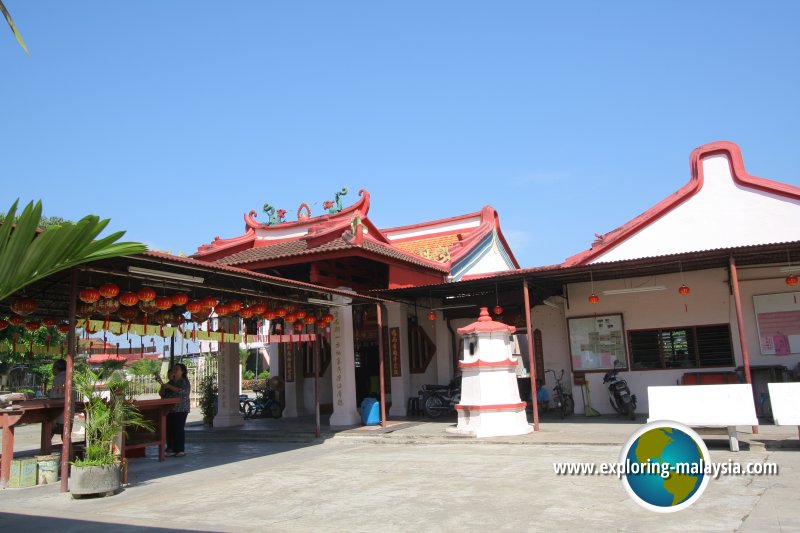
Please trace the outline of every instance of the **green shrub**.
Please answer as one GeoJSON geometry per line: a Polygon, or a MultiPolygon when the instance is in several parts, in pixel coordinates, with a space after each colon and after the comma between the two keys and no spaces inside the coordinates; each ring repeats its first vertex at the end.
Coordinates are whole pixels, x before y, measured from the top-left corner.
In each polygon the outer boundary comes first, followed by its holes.
{"type": "Polygon", "coordinates": [[[268,380],[270,376],[270,374],[269,370],[265,370],[258,374],[258,380],[268,380]]]}

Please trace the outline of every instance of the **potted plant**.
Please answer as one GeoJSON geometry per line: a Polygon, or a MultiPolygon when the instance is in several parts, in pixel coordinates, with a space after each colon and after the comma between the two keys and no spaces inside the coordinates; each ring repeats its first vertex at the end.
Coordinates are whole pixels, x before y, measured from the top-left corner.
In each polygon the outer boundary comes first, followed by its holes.
{"type": "Polygon", "coordinates": [[[218,394],[218,389],[215,376],[211,375],[207,375],[201,380],[200,387],[200,407],[203,418],[203,424],[209,427],[213,426],[213,418],[216,414],[217,410],[218,394]]]}
{"type": "Polygon", "coordinates": [[[84,458],[73,460],[70,481],[70,491],[74,498],[90,494],[111,495],[121,487],[121,464],[114,445],[120,446],[119,438],[128,427],[136,427],[149,431],[153,431],[153,424],[146,420],[134,405],[131,397],[126,395],[129,384],[119,372],[113,372],[106,380],[103,371],[96,372],[86,367],[77,370],[74,375],[74,386],[77,394],[84,402],[86,443],[84,458]]]}

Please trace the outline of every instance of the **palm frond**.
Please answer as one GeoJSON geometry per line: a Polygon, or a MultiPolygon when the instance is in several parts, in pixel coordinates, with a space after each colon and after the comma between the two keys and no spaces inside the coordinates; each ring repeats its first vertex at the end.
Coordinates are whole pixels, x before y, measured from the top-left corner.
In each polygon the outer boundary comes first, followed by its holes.
{"type": "MultiPolygon", "coordinates": [[[[22,210],[15,225],[8,223],[0,224],[0,301],[26,286],[59,271],[85,263],[120,256],[137,254],[146,251],[144,244],[129,242],[117,242],[125,233],[119,232],[97,239],[110,221],[93,215],[87,216],[76,223],[67,222],[49,227],[37,235],[42,211],[41,202],[31,202],[22,210]]],[[[6,221],[14,220],[17,212],[18,200],[11,207],[5,217],[6,221]]]]}
{"type": "Polygon", "coordinates": [[[24,41],[8,11],[1,0],[0,1],[0,11],[4,16],[18,42],[21,46],[27,55],[30,56],[30,54],[24,41]]]}

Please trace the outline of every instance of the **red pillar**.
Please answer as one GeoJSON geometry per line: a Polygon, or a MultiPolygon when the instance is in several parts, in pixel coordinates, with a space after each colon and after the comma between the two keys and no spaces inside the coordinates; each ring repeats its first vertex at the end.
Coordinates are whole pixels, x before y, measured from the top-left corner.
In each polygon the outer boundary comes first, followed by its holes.
{"type": "Polygon", "coordinates": [[[535,359],[533,351],[533,341],[531,319],[531,309],[529,292],[527,279],[523,279],[523,288],[526,324],[527,341],[529,357],[529,369],[530,375],[534,431],[539,431],[538,403],[536,385],[536,378],[535,359]]]}
{"type": "Polygon", "coordinates": [[[319,378],[320,356],[320,336],[319,327],[314,342],[314,374],[315,396],[315,436],[319,439],[321,435],[320,418],[320,387],[319,378]]]}
{"type": "Polygon", "coordinates": [[[383,326],[382,325],[382,308],[381,304],[376,304],[377,316],[378,339],[379,357],[379,372],[380,394],[380,402],[381,424],[382,427],[386,427],[387,423],[386,417],[385,398],[385,387],[384,364],[383,326]]]}
{"type": "Polygon", "coordinates": [[[74,267],[71,271],[69,298],[69,312],[68,323],[69,327],[67,339],[68,346],[64,398],[64,419],[62,437],[61,476],[60,492],[68,492],[69,466],[71,451],[71,438],[74,407],[72,399],[73,379],[73,372],[76,349],[76,338],[75,331],[76,327],[77,283],[78,271],[74,267]]]}
{"type": "MultiPolygon", "coordinates": [[[[747,383],[752,385],[749,354],[746,336],[744,328],[744,323],[742,310],[738,276],[736,264],[733,256],[729,256],[729,267],[735,307],[739,337],[742,354],[744,371],[747,383]]],[[[753,434],[759,434],[758,426],[752,426],[753,434]]]]}

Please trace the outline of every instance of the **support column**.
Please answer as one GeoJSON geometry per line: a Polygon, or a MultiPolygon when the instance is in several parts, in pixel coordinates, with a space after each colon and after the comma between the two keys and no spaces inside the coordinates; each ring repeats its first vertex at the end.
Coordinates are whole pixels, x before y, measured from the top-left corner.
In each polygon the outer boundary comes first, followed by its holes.
{"type": "MultiPolygon", "coordinates": [[[[360,423],[360,417],[357,411],[356,398],[354,352],[353,318],[351,305],[352,299],[342,296],[334,296],[333,301],[342,306],[332,307],[331,312],[334,316],[334,321],[331,325],[332,341],[332,374],[333,396],[333,412],[330,419],[330,426],[341,426],[354,425],[360,423]]],[[[339,287],[343,290],[350,289],[339,287]]]]}
{"type": "Polygon", "coordinates": [[[453,359],[451,351],[451,335],[446,322],[443,311],[437,311],[437,317],[434,322],[435,326],[435,334],[433,340],[436,345],[437,384],[448,384],[454,376],[453,359]]]}
{"type": "MultiPolygon", "coordinates": [[[[749,354],[742,311],[738,274],[735,261],[732,255],[729,258],[730,280],[733,292],[739,337],[743,361],[743,365],[746,381],[752,387],[752,383],[749,354]]],[[[755,435],[759,433],[758,426],[752,426],[752,430],[755,435]]]]}
{"type": "Polygon", "coordinates": [[[409,397],[416,396],[416,391],[410,391],[410,373],[408,353],[408,329],[407,310],[405,305],[397,302],[387,302],[385,306],[387,310],[387,322],[390,332],[390,351],[392,342],[391,333],[393,328],[397,328],[399,344],[401,377],[391,377],[391,397],[392,401],[389,416],[407,417],[407,401],[409,397]]]}
{"type": "MultiPolygon", "coordinates": [[[[243,425],[244,421],[239,409],[239,403],[238,399],[240,387],[239,377],[240,373],[239,344],[232,342],[220,342],[219,347],[218,372],[217,382],[218,388],[218,412],[214,419],[214,427],[231,427],[243,425]]],[[[225,331],[237,331],[237,325],[238,319],[228,317],[219,319],[225,331]]]]}
{"type": "Polygon", "coordinates": [[[536,385],[536,377],[535,358],[533,348],[533,340],[531,320],[531,306],[527,279],[523,279],[523,293],[525,310],[527,342],[529,361],[529,368],[531,383],[532,409],[534,431],[539,431],[538,401],[536,385]]]}

